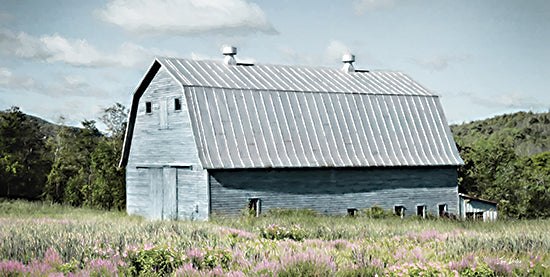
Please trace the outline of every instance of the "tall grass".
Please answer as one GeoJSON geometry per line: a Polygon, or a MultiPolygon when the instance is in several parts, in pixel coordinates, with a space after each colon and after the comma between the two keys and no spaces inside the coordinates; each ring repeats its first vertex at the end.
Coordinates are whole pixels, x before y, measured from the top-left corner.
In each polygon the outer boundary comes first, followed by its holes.
{"type": "Polygon", "coordinates": [[[489,223],[418,219],[414,218],[401,219],[392,217],[381,219],[319,216],[305,211],[281,211],[257,218],[249,217],[232,218],[216,217],[207,222],[151,221],[125,215],[121,212],[102,211],[36,202],[0,201],[0,275],[45,275],[55,273],[83,275],[170,275],[193,276],[203,275],[230,276],[336,276],[371,276],[375,274],[389,276],[421,276],[443,274],[447,276],[500,276],[515,275],[550,276],[550,220],[512,221],[500,221],[489,223]]]}

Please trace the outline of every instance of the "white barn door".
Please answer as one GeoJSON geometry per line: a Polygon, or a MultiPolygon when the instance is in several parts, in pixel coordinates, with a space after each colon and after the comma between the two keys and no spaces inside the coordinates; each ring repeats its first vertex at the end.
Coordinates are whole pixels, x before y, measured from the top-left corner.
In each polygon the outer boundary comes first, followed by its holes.
{"type": "Polygon", "coordinates": [[[147,168],[149,178],[151,203],[150,210],[150,217],[153,219],[176,219],[178,215],[177,206],[177,175],[176,168],[166,167],[147,168]]]}

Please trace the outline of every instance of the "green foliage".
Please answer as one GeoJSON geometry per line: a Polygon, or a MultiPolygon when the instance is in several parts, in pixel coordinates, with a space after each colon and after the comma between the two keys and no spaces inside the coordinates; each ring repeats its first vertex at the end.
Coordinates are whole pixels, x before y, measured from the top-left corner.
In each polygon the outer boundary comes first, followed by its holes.
{"type": "Polygon", "coordinates": [[[164,276],[173,272],[184,263],[185,256],[178,252],[173,250],[170,246],[160,247],[156,247],[152,245],[147,245],[144,247],[135,251],[130,251],[128,258],[129,271],[134,275],[164,276]]]}
{"type": "Polygon", "coordinates": [[[260,233],[261,237],[268,239],[275,240],[287,240],[302,241],[306,238],[307,234],[304,229],[297,225],[288,228],[277,224],[272,224],[268,226],[260,228],[260,233]]]}
{"type": "Polygon", "coordinates": [[[209,247],[205,247],[200,249],[194,249],[185,254],[169,244],[165,246],[157,247],[147,243],[145,246],[135,250],[130,250],[127,256],[127,261],[130,273],[135,276],[165,276],[171,274],[178,268],[187,263],[192,265],[195,269],[200,270],[219,268],[228,269],[232,260],[232,255],[230,251],[226,249],[214,249],[209,247]]]}
{"type": "Polygon", "coordinates": [[[358,215],[359,217],[363,217],[375,219],[385,218],[388,217],[395,216],[395,214],[391,211],[387,211],[380,207],[381,206],[374,205],[370,208],[364,209],[359,211],[358,215]]]}
{"type": "Polygon", "coordinates": [[[87,204],[91,206],[98,207],[105,209],[110,209],[114,208],[120,210],[125,208],[125,171],[116,167],[121,154],[116,151],[117,147],[117,141],[113,141],[101,140],[91,156],[92,168],[93,175],[91,191],[87,204]]]}
{"type": "Polygon", "coordinates": [[[310,209],[285,209],[280,208],[276,209],[273,209],[269,210],[267,215],[270,217],[303,217],[301,216],[309,217],[313,217],[318,216],[318,212],[315,211],[310,209]]]}
{"type": "Polygon", "coordinates": [[[277,272],[276,276],[281,277],[308,276],[332,276],[333,267],[332,269],[329,264],[318,261],[314,259],[300,260],[293,262],[285,264],[282,269],[277,272]]]}
{"type": "Polygon", "coordinates": [[[28,117],[20,111],[18,107],[11,107],[13,108],[0,113],[0,197],[3,196],[13,198],[24,198],[35,199],[41,194],[41,187],[45,180],[46,174],[49,170],[50,164],[44,140],[44,136],[39,127],[36,121],[28,117]]]}
{"type": "Polygon", "coordinates": [[[550,151],[550,113],[538,114],[521,112],[510,115],[505,115],[485,120],[459,125],[451,126],[461,156],[466,164],[458,170],[460,186],[460,192],[483,198],[498,201],[499,216],[506,216],[516,218],[550,217],[550,151]]]}
{"type": "Polygon", "coordinates": [[[127,112],[125,107],[118,103],[111,107],[104,109],[104,114],[101,118],[112,136],[108,137],[102,135],[95,125],[95,120],[81,122],[84,128],[80,129],[64,126],[58,129],[55,136],[49,140],[49,146],[53,155],[53,164],[46,183],[43,194],[45,199],[58,203],[67,203],[74,206],[87,206],[105,209],[125,209],[125,171],[116,167],[121,154],[125,124],[127,112]]]}

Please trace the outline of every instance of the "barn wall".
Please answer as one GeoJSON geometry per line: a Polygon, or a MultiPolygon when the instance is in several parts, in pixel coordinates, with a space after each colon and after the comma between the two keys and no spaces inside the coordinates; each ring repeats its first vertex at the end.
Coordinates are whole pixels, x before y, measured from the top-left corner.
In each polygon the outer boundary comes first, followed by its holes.
{"type": "Polygon", "coordinates": [[[385,209],[393,209],[395,205],[402,205],[407,208],[406,215],[416,214],[416,205],[426,205],[427,211],[435,215],[438,213],[438,205],[445,203],[449,212],[457,213],[458,196],[457,175],[456,167],[409,167],[397,168],[352,168],[330,169],[274,169],[252,170],[209,170],[210,178],[211,212],[230,215],[237,215],[246,205],[249,198],[260,198],[262,212],[275,208],[284,208],[295,209],[308,208],[324,214],[346,214],[348,208],[363,209],[378,205],[385,209]]]}
{"type": "Polygon", "coordinates": [[[140,99],[137,114],[127,168],[127,210],[129,214],[138,215],[156,219],[161,218],[173,218],[206,219],[208,214],[207,172],[202,169],[198,156],[188,112],[187,104],[181,88],[162,67],[140,99]],[[180,98],[181,111],[175,111],[174,98],[180,98]],[[146,113],[146,102],[152,102],[152,113],[146,113]]]}

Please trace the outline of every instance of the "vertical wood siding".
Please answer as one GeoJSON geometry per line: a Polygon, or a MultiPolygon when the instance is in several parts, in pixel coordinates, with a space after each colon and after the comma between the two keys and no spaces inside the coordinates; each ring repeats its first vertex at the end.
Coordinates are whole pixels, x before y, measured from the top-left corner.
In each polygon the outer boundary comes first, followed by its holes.
{"type": "Polygon", "coordinates": [[[207,173],[201,166],[192,131],[187,107],[181,87],[165,70],[161,68],[141,98],[139,103],[127,168],[127,210],[129,214],[138,215],[154,219],[167,218],[206,219],[209,211],[208,203],[207,173]],[[181,110],[175,111],[174,104],[174,98],[179,98],[182,105],[181,110]],[[152,102],[152,112],[148,115],[145,110],[145,102],[152,102]],[[183,164],[187,168],[180,168],[183,164]]]}
{"type": "Polygon", "coordinates": [[[406,207],[406,216],[416,214],[416,205],[426,205],[426,211],[434,215],[438,214],[438,204],[447,204],[449,213],[457,213],[458,196],[457,175],[456,167],[381,167],[379,168],[339,168],[303,169],[266,169],[244,170],[209,170],[210,178],[211,209],[213,213],[237,215],[246,205],[249,198],[261,198],[262,212],[276,208],[298,209],[305,208],[314,210],[324,214],[346,214],[349,208],[364,209],[377,205],[387,210],[393,210],[394,205],[402,205],[406,207]]]}
{"type": "Polygon", "coordinates": [[[473,199],[467,199],[459,196],[459,214],[462,219],[466,219],[466,213],[476,213],[480,212],[483,213],[483,221],[487,222],[488,221],[497,221],[497,206],[494,204],[484,202],[473,199]]]}

